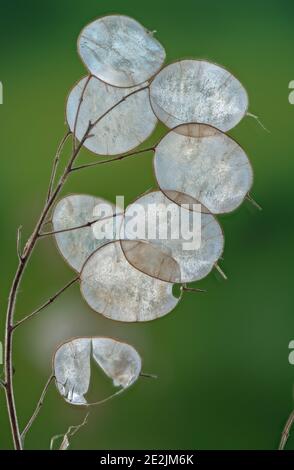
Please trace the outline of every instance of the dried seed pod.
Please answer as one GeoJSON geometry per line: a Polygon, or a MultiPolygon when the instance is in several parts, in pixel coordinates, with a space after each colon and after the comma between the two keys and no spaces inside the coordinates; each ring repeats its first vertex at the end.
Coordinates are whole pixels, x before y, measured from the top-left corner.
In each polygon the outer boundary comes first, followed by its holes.
{"type": "Polygon", "coordinates": [[[86,139],[83,145],[89,150],[99,155],[115,155],[124,153],[136,147],[146,140],[153,131],[157,123],[157,119],[151,109],[148,89],[144,89],[131,95],[131,93],[142,88],[142,86],[129,89],[116,88],[106,84],[94,77],[85,77],[77,83],[71,91],[68,98],[66,108],[66,114],[69,127],[72,132],[74,132],[79,141],[83,138],[87,130],[90,121],[93,125],[97,120],[97,124],[90,130],[90,137],[86,139]],[[121,102],[125,96],[125,100],[121,102]]]}
{"type": "MultiPolygon", "coordinates": [[[[230,212],[237,208],[243,201],[253,182],[253,173],[251,165],[244,151],[234,140],[215,128],[202,124],[189,124],[179,126],[169,132],[157,145],[154,160],[155,175],[160,189],[167,194],[168,190],[177,190],[193,200],[199,200],[212,214],[218,214],[230,212]]],[[[175,200],[171,192],[168,196],[175,200]]]]}
{"type": "Polygon", "coordinates": [[[86,301],[92,309],[110,319],[127,322],[137,322],[153,320],[167,314],[176,306],[180,300],[173,295],[171,283],[161,281],[147,275],[139,271],[128,262],[123,252],[119,240],[108,244],[99,249],[89,257],[82,270],[80,278],[81,282],[81,292],[86,301]]]}
{"type": "Polygon", "coordinates": [[[201,60],[182,60],[166,66],[159,72],[152,82],[150,88],[150,95],[152,107],[157,117],[169,128],[173,128],[181,124],[192,122],[202,123],[211,125],[223,131],[227,131],[237,125],[247,112],[248,104],[247,92],[242,85],[230,72],[216,64],[201,60]]]}
{"type": "MultiPolygon", "coordinates": [[[[213,215],[203,212],[202,206],[198,203],[197,207],[198,213],[189,210],[190,206],[181,207],[160,191],[152,191],[138,198],[135,202],[127,207],[121,232],[121,238],[125,238],[121,242],[121,246],[127,259],[133,266],[149,275],[165,281],[186,283],[198,280],[204,277],[210,272],[223,251],[224,239],[221,227],[213,215]],[[170,261],[158,265],[157,272],[154,268],[155,264],[151,256],[148,257],[150,250],[146,250],[146,262],[144,256],[137,256],[136,250],[129,249],[127,240],[133,239],[137,237],[148,240],[149,244],[161,252],[163,260],[166,259],[170,261]],[[138,235],[133,231],[134,219],[136,225],[143,228],[138,235]]],[[[173,197],[177,193],[171,192],[173,197]]]]}
{"type": "Polygon", "coordinates": [[[108,377],[112,379],[114,386],[125,389],[134,383],[137,379],[141,371],[141,358],[135,349],[131,346],[125,343],[110,338],[100,337],[95,337],[91,338],[75,338],[61,345],[56,351],[53,362],[54,373],[58,390],[67,402],[76,405],[88,405],[84,395],[88,392],[90,381],[91,371],[90,360],[92,356],[96,362],[108,377]]]}
{"type": "Polygon", "coordinates": [[[72,268],[79,272],[87,258],[98,248],[111,240],[115,239],[116,233],[121,224],[123,215],[116,215],[116,207],[108,201],[90,195],[74,194],[65,197],[58,202],[53,213],[52,220],[54,231],[63,231],[60,233],[56,233],[55,237],[59,250],[64,258],[72,268]],[[104,208],[112,212],[113,216],[98,216],[96,211],[98,207],[104,208]],[[96,236],[98,229],[104,233],[105,238],[103,239],[96,236]],[[89,223],[89,226],[72,230],[70,229],[89,223]]]}
{"type": "Polygon", "coordinates": [[[131,87],[142,83],[151,78],[161,67],[165,59],[165,50],[152,34],[136,21],[129,17],[121,15],[111,15],[96,19],[84,28],[81,33],[78,40],[78,51],[83,62],[91,73],[106,83],[119,87],[131,87]]]}

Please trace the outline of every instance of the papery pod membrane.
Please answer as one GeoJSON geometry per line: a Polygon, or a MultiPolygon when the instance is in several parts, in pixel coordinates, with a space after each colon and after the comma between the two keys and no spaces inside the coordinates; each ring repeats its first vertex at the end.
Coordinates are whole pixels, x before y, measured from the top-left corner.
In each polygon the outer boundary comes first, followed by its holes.
{"type": "Polygon", "coordinates": [[[112,15],[99,18],[92,22],[83,29],[78,40],[78,51],[83,62],[91,73],[108,84],[119,87],[131,87],[142,83],[151,78],[161,67],[165,59],[165,50],[157,40],[153,37],[152,33],[146,30],[140,23],[129,17],[121,15],[112,15]]]}
{"type": "Polygon", "coordinates": [[[117,213],[116,208],[113,204],[103,199],[89,195],[74,194],[65,197],[58,202],[54,209],[52,220],[54,231],[65,230],[80,226],[89,222],[98,221],[87,227],[70,230],[55,234],[57,245],[61,253],[64,258],[72,268],[79,272],[87,258],[98,248],[116,237],[116,233],[122,223],[123,211],[117,213]],[[99,207],[107,209],[113,216],[99,217],[96,211],[99,207]],[[98,231],[104,234],[105,238],[98,238],[98,231]]]}
{"type": "Polygon", "coordinates": [[[121,240],[121,246],[125,256],[129,263],[140,271],[152,277],[168,282],[177,283],[181,283],[181,270],[179,264],[172,256],[169,250],[164,245],[158,246],[147,241],[139,240],[121,240]]]}
{"type": "Polygon", "coordinates": [[[141,272],[132,266],[127,260],[123,252],[119,240],[108,244],[99,249],[88,258],[81,272],[80,278],[81,284],[81,292],[86,301],[92,309],[110,319],[125,322],[139,322],[153,320],[163,316],[172,311],[180,300],[173,295],[172,289],[173,284],[156,279],[141,272]]]}
{"type": "Polygon", "coordinates": [[[87,403],[84,396],[88,390],[90,382],[90,366],[91,340],[88,338],[79,338],[63,344],[59,347],[55,354],[54,361],[54,373],[58,390],[67,402],[77,405],[82,405],[87,403]]]}
{"type": "Polygon", "coordinates": [[[126,388],[133,384],[137,379],[141,371],[141,358],[135,349],[131,346],[125,343],[110,338],[100,337],[95,337],[91,338],[75,338],[61,345],[56,352],[53,361],[53,367],[57,388],[66,401],[75,405],[88,405],[85,395],[88,391],[90,382],[91,370],[90,361],[91,356],[108,377],[112,379],[114,386],[119,387],[126,388]]]}
{"type": "Polygon", "coordinates": [[[141,358],[134,348],[127,344],[107,338],[92,338],[93,356],[95,360],[109,378],[110,377],[113,381],[114,386],[126,388],[133,384],[137,379],[141,371],[141,358]]]}
{"type": "Polygon", "coordinates": [[[248,108],[248,98],[246,90],[239,81],[229,72],[221,66],[202,60],[180,60],[165,67],[159,72],[152,82],[150,88],[150,96],[152,107],[158,119],[168,127],[173,128],[181,124],[193,122],[209,124],[223,131],[227,131],[236,126],[246,113],[248,108]]]}
{"type": "Polygon", "coordinates": [[[115,155],[124,153],[136,147],[146,140],[153,131],[157,123],[157,119],[151,108],[148,88],[134,93],[145,85],[126,89],[114,87],[106,84],[94,77],[85,77],[74,86],[69,95],[66,107],[66,116],[69,127],[80,142],[86,133],[90,122],[97,123],[91,130],[88,137],[83,144],[87,149],[98,155],[115,155]]]}
{"type": "MultiPolygon", "coordinates": [[[[197,213],[190,210],[190,205],[180,207],[160,191],[152,191],[140,197],[126,208],[124,220],[121,231],[121,245],[127,259],[133,266],[149,275],[165,281],[186,283],[200,280],[210,272],[223,252],[224,242],[223,232],[220,225],[214,216],[202,211],[202,205],[198,203],[194,208],[197,213]],[[164,254],[167,259],[174,260],[168,264],[160,264],[157,272],[153,269],[152,257],[149,263],[142,263],[142,258],[134,255],[134,250],[128,248],[129,241],[137,236],[148,241],[147,243],[164,254]],[[143,227],[139,234],[132,231],[134,220],[138,227],[143,227]]],[[[170,193],[175,197],[175,192],[170,193]]]]}
{"type": "Polygon", "coordinates": [[[253,169],[246,154],[236,141],[217,129],[208,125],[192,124],[182,125],[170,131],[157,145],[154,157],[154,166],[155,174],[159,187],[166,195],[174,200],[171,191],[177,191],[184,194],[192,200],[197,200],[213,214],[227,213],[233,211],[243,202],[253,183],[253,169]]]}

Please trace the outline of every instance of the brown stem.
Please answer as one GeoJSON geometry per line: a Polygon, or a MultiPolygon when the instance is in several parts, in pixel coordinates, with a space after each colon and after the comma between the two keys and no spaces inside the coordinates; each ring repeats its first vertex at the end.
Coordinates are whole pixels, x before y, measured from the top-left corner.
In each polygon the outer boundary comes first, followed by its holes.
{"type": "Polygon", "coordinates": [[[100,116],[96,119],[92,125],[92,128],[96,126],[102,119],[116,107],[122,103],[127,99],[133,95],[145,90],[149,88],[149,85],[147,85],[143,87],[135,90],[126,95],[120,100],[111,107],[100,116]]]}
{"type": "Polygon", "coordinates": [[[183,291],[188,292],[206,293],[207,291],[204,289],[196,288],[192,288],[184,286],[183,287],[183,291]]]}
{"type": "Polygon", "coordinates": [[[148,373],[141,372],[140,375],[141,377],[148,378],[157,379],[158,377],[157,375],[148,373]]]}
{"type": "Polygon", "coordinates": [[[73,425],[69,427],[65,434],[62,434],[56,435],[51,438],[50,445],[50,450],[53,450],[54,443],[57,439],[62,438],[62,441],[60,445],[58,450],[65,450],[69,447],[70,443],[70,438],[74,436],[81,428],[87,424],[88,417],[90,413],[91,412],[88,412],[85,417],[83,421],[78,425],[73,425]]]}
{"type": "Polygon", "coordinates": [[[279,446],[279,450],[284,450],[286,444],[290,433],[291,428],[294,422],[294,410],[293,410],[290,415],[285,425],[282,433],[281,440],[279,446]]]}
{"type": "Polygon", "coordinates": [[[52,172],[51,174],[49,186],[47,196],[47,201],[49,200],[51,195],[56,175],[56,173],[61,153],[65,144],[67,140],[71,135],[71,131],[68,131],[64,136],[61,141],[58,147],[53,164],[52,172]]]}
{"type": "Polygon", "coordinates": [[[77,276],[69,282],[62,288],[52,296],[44,303],[30,314],[18,321],[14,324],[13,329],[15,329],[26,321],[30,319],[39,313],[48,306],[52,303],[66,290],[72,285],[79,280],[79,276],[77,276]]]}
{"type": "Polygon", "coordinates": [[[126,158],[150,151],[155,151],[155,147],[149,147],[151,148],[141,149],[143,150],[138,150],[112,158],[105,160],[98,161],[93,163],[81,165],[79,166],[73,167],[71,171],[75,171],[87,168],[93,167],[98,165],[110,163],[114,161],[122,160],[126,158]]]}
{"type": "Polygon", "coordinates": [[[19,226],[17,232],[17,254],[19,262],[21,261],[21,256],[22,258],[21,251],[21,236],[22,226],[19,226]]]}
{"type": "Polygon", "coordinates": [[[116,214],[93,220],[85,223],[78,226],[72,227],[67,228],[54,231],[50,231],[41,233],[39,235],[40,238],[54,235],[67,232],[73,231],[84,228],[90,227],[94,224],[98,222],[100,222],[107,219],[114,218],[118,216],[122,216],[125,214],[121,213],[116,213],[116,214]]]}
{"type": "Polygon", "coordinates": [[[54,378],[54,375],[51,375],[47,381],[45,385],[39,400],[33,413],[27,424],[21,434],[21,439],[23,444],[25,439],[27,432],[28,432],[39,413],[44,401],[45,396],[49,387],[51,383],[54,378]]]}

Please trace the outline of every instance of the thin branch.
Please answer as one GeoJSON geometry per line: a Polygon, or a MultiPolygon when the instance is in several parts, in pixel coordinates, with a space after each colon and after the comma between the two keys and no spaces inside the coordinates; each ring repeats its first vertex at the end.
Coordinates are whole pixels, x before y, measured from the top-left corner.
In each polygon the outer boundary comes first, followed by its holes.
{"type": "Polygon", "coordinates": [[[18,321],[14,324],[13,329],[15,329],[26,321],[30,319],[35,316],[48,306],[54,302],[60,295],[72,285],[79,280],[79,276],[77,276],[66,284],[66,285],[57,292],[44,303],[30,314],[18,321]]]}
{"type": "Polygon", "coordinates": [[[223,278],[225,280],[227,280],[228,279],[225,273],[224,272],[216,262],[215,267],[219,273],[223,278]]]}
{"type": "Polygon", "coordinates": [[[106,398],[96,402],[83,404],[83,406],[87,407],[91,407],[100,405],[105,403],[111,400],[124,392],[125,392],[126,389],[124,388],[122,388],[113,394],[107,397],[106,398]]]}
{"type": "Polygon", "coordinates": [[[6,387],[6,383],[1,379],[0,380],[0,385],[5,391],[6,387]]]}
{"type": "Polygon", "coordinates": [[[249,192],[246,196],[246,199],[255,207],[259,210],[262,211],[262,207],[256,202],[250,194],[249,192]]]}
{"type": "Polygon", "coordinates": [[[183,291],[189,292],[200,293],[206,293],[207,291],[205,289],[193,288],[188,287],[184,286],[183,287],[183,291]]]}
{"type": "Polygon", "coordinates": [[[294,422],[294,410],[293,410],[290,415],[285,425],[282,433],[281,440],[279,446],[279,450],[284,450],[285,447],[291,430],[291,428],[294,422]]]}
{"type": "MultiPolygon", "coordinates": [[[[88,407],[97,406],[105,403],[111,400],[121,394],[127,390],[127,388],[122,388],[113,394],[99,401],[91,403],[87,403],[82,406],[88,407]]],[[[145,373],[141,372],[140,375],[140,376],[145,377],[157,379],[157,376],[155,375],[145,373]]]]}
{"type": "Polygon", "coordinates": [[[70,444],[70,438],[74,436],[81,428],[87,424],[87,422],[90,412],[88,412],[85,417],[83,421],[78,425],[74,425],[70,426],[65,434],[62,434],[56,435],[51,438],[50,445],[50,450],[53,450],[54,443],[57,439],[62,438],[63,438],[61,444],[59,448],[59,450],[67,450],[70,444]]]}
{"type": "Polygon", "coordinates": [[[87,168],[93,167],[99,165],[110,163],[128,158],[129,157],[141,154],[150,151],[155,151],[155,147],[149,147],[151,148],[141,149],[143,150],[138,150],[125,154],[112,158],[103,160],[88,164],[86,164],[74,167],[70,170],[73,171],[71,172],[81,170],[87,168]]]}
{"type": "Polygon", "coordinates": [[[269,133],[270,133],[270,132],[264,125],[259,118],[259,117],[251,113],[247,112],[247,116],[254,118],[263,129],[264,130],[269,133]]]}
{"type": "Polygon", "coordinates": [[[51,195],[55,179],[58,166],[60,159],[61,153],[66,142],[68,138],[72,135],[71,131],[68,131],[64,136],[61,141],[58,147],[54,160],[50,179],[48,191],[47,196],[47,201],[49,200],[51,195]]]}
{"type": "Polygon", "coordinates": [[[158,377],[158,376],[153,374],[141,372],[140,375],[141,377],[148,378],[157,379],[158,377]]]}
{"type": "Polygon", "coordinates": [[[22,226],[19,226],[17,232],[17,254],[19,262],[21,262],[22,257],[21,242],[21,236],[22,226]]]}
{"type": "Polygon", "coordinates": [[[103,217],[103,218],[96,219],[92,221],[87,222],[78,226],[66,228],[67,229],[62,229],[54,231],[44,232],[39,234],[40,238],[54,235],[67,232],[73,231],[84,228],[90,227],[94,224],[101,221],[120,216],[123,216],[123,213],[117,213],[112,215],[103,217]]]}
{"type": "Polygon", "coordinates": [[[51,375],[47,381],[45,385],[39,400],[35,409],[32,415],[24,429],[21,434],[21,439],[23,444],[27,433],[38,415],[42,407],[44,400],[45,396],[50,385],[54,378],[54,375],[51,375]]]}
{"type": "Polygon", "coordinates": [[[120,100],[117,102],[100,116],[96,119],[92,125],[92,129],[109,113],[116,107],[118,106],[126,100],[133,95],[145,90],[149,88],[149,84],[139,89],[137,89],[126,95],[120,100]]]}

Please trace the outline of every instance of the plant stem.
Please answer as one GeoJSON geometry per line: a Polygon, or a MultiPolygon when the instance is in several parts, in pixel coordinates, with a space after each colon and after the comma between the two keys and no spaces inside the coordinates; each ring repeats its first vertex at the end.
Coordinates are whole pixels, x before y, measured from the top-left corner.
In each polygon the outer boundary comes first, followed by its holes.
{"type": "Polygon", "coordinates": [[[98,165],[110,163],[114,161],[122,160],[129,157],[133,156],[150,151],[155,151],[155,147],[149,147],[151,148],[141,149],[143,150],[138,150],[125,154],[112,158],[105,160],[98,161],[93,163],[81,165],[76,167],[73,167],[71,171],[75,171],[87,168],[96,166],[98,165]]]}
{"type": "Polygon", "coordinates": [[[48,306],[52,303],[66,290],[72,285],[79,280],[79,276],[77,276],[69,282],[52,296],[44,303],[30,314],[18,321],[14,324],[13,329],[15,329],[26,321],[30,319],[39,313],[48,306]]]}
{"type": "Polygon", "coordinates": [[[54,231],[50,231],[41,233],[39,235],[40,238],[54,235],[67,232],[73,231],[84,228],[90,227],[94,224],[98,222],[112,218],[125,215],[122,213],[116,213],[116,214],[93,220],[85,223],[78,226],[72,227],[67,228],[54,231]]]}
{"type": "Polygon", "coordinates": [[[286,444],[290,433],[291,428],[294,422],[294,410],[293,410],[290,415],[285,425],[282,433],[281,440],[279,446],[279,450],[284,450],[286,444]]]}
{"type": "Polygon", "coordinates": [[[57,150],[53,164],[52,172],[51,175],[50,180],[47,197],[47,201],[49,200],[52,192],[52,190],[54,183],[57,169],[60,158],[61,153],[66,142],[71,135],[71,131],[68,131],[63,138],[60,143],[57,150]]]}
{"type": "Polygon", "coordinates": [[[225,280],[227,280],[228,279],[225,273],[224,272],[216,262],[215,267],[219,273],[223,278],[225,280]]]}
{"type": "Polygon", "coordinates": [[[17,252],[18,260],[21,261],[21,234],[22,226],[20,226],[18,227],[17,236],[17,252]]]}
{"type": "Polygon", "coordinates": [[[62,438],[63,438],[59,448],[58,450],[65,450],[69,447],[70,443],[69,439],[75,435],[81,428],[87,424],[87,422],[90,412],[88,412],[85,417],[83,421],[78,425],[74,425],[70,426],[65,434],[62,434],[56,435],[51,438],[50,445],[50,450],[53,450],[54,443],[57,439],[62,438]]]}
{"type": "Polygon", "coordinates": [[[41,408],[43,404],[45,396],[50,385],[54,378],[52,374],[47,381],[45,385],[39,400],[33,413],[27,424],[21,434],[21,439],[23,444],[25,439],[27,433],[38,415],[41,408]]]}
{"type": "Polygon", "coordinates": [[[187,292],[202,293],[206,293],[207,291],[203,289],[197,288],[192,288],[184,286],[183,287],[183,291],[187,292]]]}

